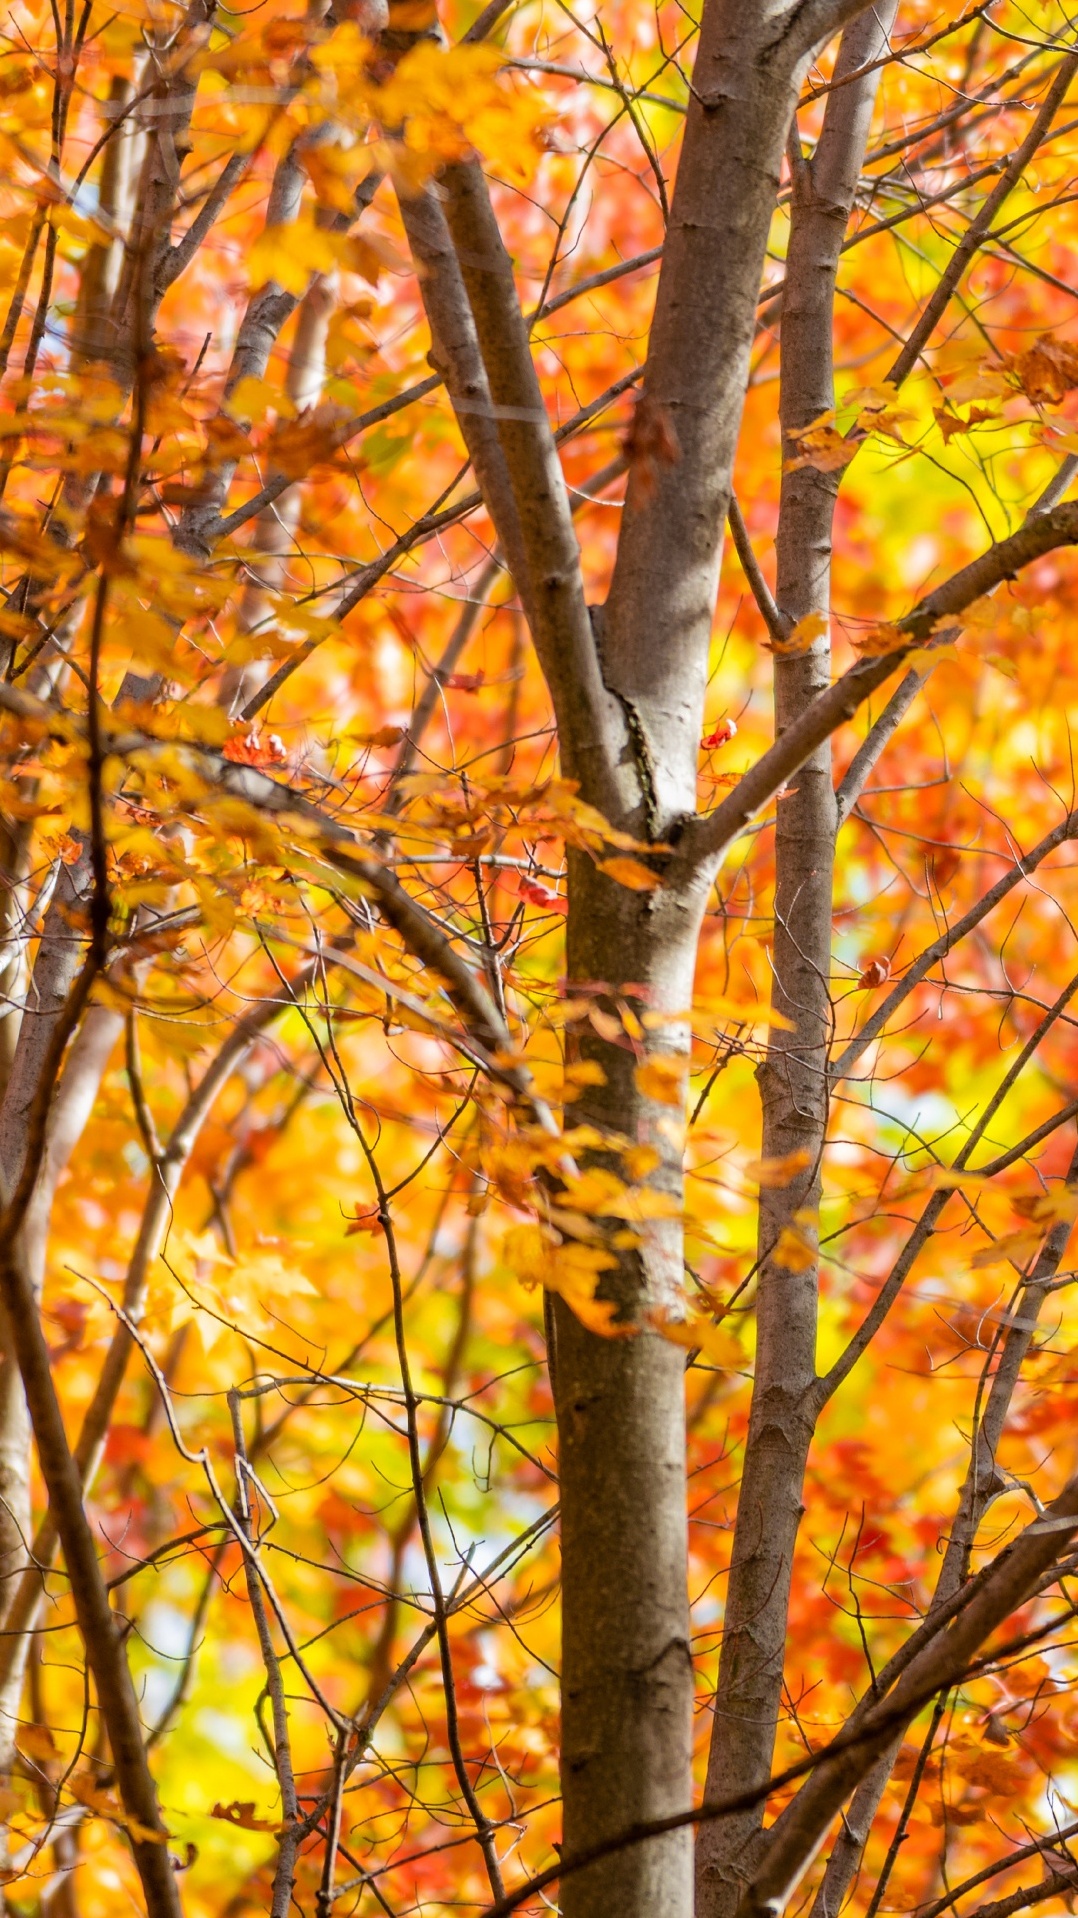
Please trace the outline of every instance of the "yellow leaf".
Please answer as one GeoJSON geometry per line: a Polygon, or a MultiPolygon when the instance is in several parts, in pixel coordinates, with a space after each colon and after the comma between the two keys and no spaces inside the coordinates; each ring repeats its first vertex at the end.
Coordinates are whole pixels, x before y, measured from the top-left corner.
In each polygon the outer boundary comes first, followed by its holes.
{"type": "Polygon", "coordinates": [[[739,1345],[723,1325],[715,1323],[714,1318],[692,1315],[677,1319],[656,1314],[651,1322],[663,1338],[689,1351],[695,1351],[707,1359],[718,1370],[736,1370],[744,1364],[744,1358],[739,1345]]]}
{"type": "Polygon", "coordinates": [[[286,224],[266,227],[246,255],[250,288],[256,289],[272,281],[287,292],[303,295],[312,274],[330,272],[337,263],[333,238],[327,230],[317,226],[311,216],[286,224]]]}
{"type": "Polygon", "coordinates": [[[972,1269],[983,1269],[999,1263],[1008,1262],[1020,1265],[1025,1263],[1039,1248],[1044,1235],[1043,1227],[1024,1229],[1002,1237],[994,1243],[981,1248],[974,1253],[971,1263],[972,1269]]]}
{"type": "Polygon", "coordinates": [[[606,1074],[598,1061],[584,1060],[571,1063],[565,1067],[561,1092],[563,1102],[570,1103],[577,1098],[582,1090],[589,1086],[601,1086],[607,1083],[606,1074]]]}
{"type": "Polygon", "coordinates": [[[823,472],[839,471],[848,464],[857,450],[857,442],[846,438],[834,425],[834,412],[823,414],[809,426],[790,436],[800,450],[798,455],[785,462],[783,471],[791,472],[807,467],[823,472]]]}
{"type": "Polygon", "coordinates": [[[47,1763],[58,1756],[56,1745],[51,1731],[45,1725],[31,1724],[19,1728],[17,1735],[17,1743],[20,1750],[36,1760],[47,1763]]]}
{"type": "Polygon", "coordinates": [[[761,1188],[780,1189],[790,1184],[799,1172],[807,1168],[812,1161],[811,1156],[807,1151],[797,1149],[783,1156],[766,1158],[750,1163],[746,1168],[746,1176],[755,1181],[761,1188]]]}
{"type": "Polygon", "coordinates": [[[664,1105],[679,1107],[684,1103],[688,1061],[682,1057],[666,1054],[655,1054],[635,1067],[634,1077],[637,1088],[644,1096],[664,1105]]]}
{"type": "Polygon", "coordinates": [[[263,422],[271,410],[278,412],[290,410],[286,397],[268,382],[249,375],[240,380],[229,396],[226,403],[228,412],[233,419],[257,424],[263,422]]]}
{"type": "Polygon", "coordinates": [[[630,1145],[623,1148],[621,1157],[629,1177],[635,1181],[640,1181],[646,1178],[661,1162],[660,1154],[651,1145],[630,1145]]]}
{"type": "Polygon", "coordinates": [[[572,1239],[559,1243],[550,1229],[530,1225],[513,1228],[506,1234],[502,1256],[528,1290],[539,1284],[562,1297],[577,1317],[591,1330],[605,1336],[621,1336],[629,1328],[618,1328],[612,1323],[616,1309],[612,1302],[595,1300],[595,1292],[601,1272],[616,1265],[615,1255],[599,1246],[572,1239]]]}
{"type": "Polygon", "coordinates": [[[391,243],[375,234],[363,235],[356,234],[345,240],[341,263],[371,285],[376,286],[383,272],[388,271],[399,275],[407,271],[407,264],[391,243]]]}
{"type": "Polygon", "coordinates": [[[742,1024],[766,1024],[773,1029],[791,1031],[795,1029],[793,1022],[772,1008],[757,1001],[743,1000],[721,995],[702,997],[699,1012],[709,1020],[742,1024]]]}
{"type": "Polygon", "coordinates": [[[130,648],[132,658],[143,666],[172,677],[176,676],[177,633],[175,628],[158,614],[148,610],[136,609],[118,618],[111,630],[111,636],[119,645],[130,648]]]}
{"type": "Polygon", "coordinates": [[[820,639],[827,635],[830,624],[828,616],[822,613],[813,613],[805,616],[796,623],[785,640],[771,642],[770,650],[781,656],[794,656],[807,652],[820,639]]]}
{"type": "Polygon", "coordinates": [[[772,1263],[794,1274],[798,1274],[807,1270],[814,1264],[817,1256],[814,1246],[805,1235],[800,1224],[784,1226],[771,1256],[772,1263]]]}
{"type": "Polygon", "coordinates": [[[864,658],[883,657],[908,643],[909,635],[899,626],[889,623],[883,623],[871,629],[854,642],[858,651],[864,658]]]}

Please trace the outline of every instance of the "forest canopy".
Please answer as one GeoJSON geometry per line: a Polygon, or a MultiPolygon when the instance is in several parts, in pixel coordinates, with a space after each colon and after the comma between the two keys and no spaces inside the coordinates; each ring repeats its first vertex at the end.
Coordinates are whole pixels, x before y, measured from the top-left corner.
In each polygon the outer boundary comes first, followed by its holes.
{"type": "Polygon", "coordinates": [[[1078,656],[1078,39],[1057,0],[489,0],[11,0],[0,33],[0,1907],[19,1918],[225,1918],[563,1910],[568,1918],[821,1918],[1071,1911],[1078,1892],[1078,1474],[1071,1230],[1078,1213],[1078,656]]]}

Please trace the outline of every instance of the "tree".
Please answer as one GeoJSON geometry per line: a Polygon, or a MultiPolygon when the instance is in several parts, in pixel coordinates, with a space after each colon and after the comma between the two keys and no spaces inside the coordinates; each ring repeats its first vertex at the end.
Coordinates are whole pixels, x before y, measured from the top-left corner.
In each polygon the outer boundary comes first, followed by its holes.
{"type": "Polygon", "coordinates": [[[1072,1899],[1070,1644],[1078,1491],[1070,1445],[1068,1238],[1078,1205],[1071,999],[1074,670],[1066,640],[1075,590],[1078,348],[1070,342],[1075,40],[1064,10],[832,0],[583,9],[341,0],[299,11],[86,3],[14,10],[0,66],[4,142],[2,860],[5,875],[0,1150],[0,1764],[13,1911],[231,1914],[440,1903],[534,1910],[552,1886],[569,1918],[748,1918],[784,1908],[1011,1912],[1072,1899]]]}

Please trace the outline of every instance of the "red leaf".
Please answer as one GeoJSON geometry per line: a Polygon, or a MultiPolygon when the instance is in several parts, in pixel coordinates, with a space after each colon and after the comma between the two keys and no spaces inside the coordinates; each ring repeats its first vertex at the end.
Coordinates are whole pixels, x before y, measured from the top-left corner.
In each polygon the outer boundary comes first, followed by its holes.
{"type": "Polygon", "coordinates": [[[547,909],[565,910],[566,902],[561,895],[539,882],[522,876],[518,882],[518,891],[521,897],[533,904],[547,909]]]}
{"type": "Polygon", "coordinates": [[[227,741],[222,749],[224,757],[234,763],[254,767],[261,767],[283,763],[287,758],[287,751],[282,741],[275,733],[263,734],[253,727],[246,734],[235,736],[227,741]]]}

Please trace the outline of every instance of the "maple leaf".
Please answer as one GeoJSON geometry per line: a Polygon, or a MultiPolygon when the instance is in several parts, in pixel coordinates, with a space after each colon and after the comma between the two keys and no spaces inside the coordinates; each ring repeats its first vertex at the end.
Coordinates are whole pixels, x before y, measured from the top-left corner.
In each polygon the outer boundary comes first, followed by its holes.
{"type": "Polygon", "coordinates": [[[326,405],[309,410],[294,420],[283,422],[275,427],[267,445],[267,455],[273,467],[292,478],[307,477],[319,463],[331,458],[339,450],[341,426],[344,416],[340,408],[326,405]]]}
{"type": "Polygon", "coordinates": [[[976,425],[999,417],[998,412],[993,407],[973,405],[965,419],[945,405],[933,408],[933,415],[947,445],[954,436],[969,433],[976,425]]]}
{"type": "Polygon", "coordinates": [[[244,1830],[276,1833],[279,1829],[278,1821],[260,1816],[257,1812],[255,1802],[234,1800],[227,1803],[216,1802],[209,1813],[212,1818],[225,1822],[244,1830]]]}
{"type": "Polygon", "coordinates": [[[744,1353],[727,1328],[712,1317],[693,1313],[678,1318],[670,1313],[655,1312],[651,1316],[651,1323],[664,1339],[689,1351],[698,1353],[717,1371],[736,1371],[744,1365],[744,1353]]]}
{"type": "Polygon", "coordinates": [[[837,430],[834,424],[835,415],[833,411],[821,416],[804,428],[790,433],[790,438],[798,450],[796,455],[784,462],[783,471],[792,472],[806,468],[825,473],[839,471],[849,464],[858,449],[857,442],[849,439],[837,430]]]}
{"type": "Polygon", "coordinates": [[[703,749],[715,749],[727,743],[737,735],[737,724],[732,718],[725,718],[708,734],[701,741],[703,749]]]}
{"type": "Polygon", "coordinates": [[[1056,339],[1053,333],[1044,333],[1027,352],[1009,357],[1009,368],[1027,398],[1035,404],[1059,404],[1078,383],[1078,347],[1056,339]]]}
{"type": "Polygon", "coordinates": [[[817,1255],[815,1249],[802,1231],[793,1226],[784,1226],[770,1255],[772,1263],[796,1275],[808,1270],[815,1262],[817,1255]]]}
{"type": "Polygon", "coordinates": [[[909,635],[902,627],[886,622],[872,628],[866,633],[858,637],[854,643],[859,654],[865,658],[882,657],[909,644],[909,635]]]}
{"type": "Polygon", "coordinates": [[[796,1149],[782,1156],[766,1158],[751,1162],[745,1168],[746,1176],[765,1189],[781,1189],[789,1185],[797,1175],[811,1164],[811,1155],[803,1150],[796,1149]]]}
{"type": "Polygon", "coordinates": [[[974,1270],[984,1269],[1000,1263],[1024,1264],[1039,1248],[1044,1236],[1044,1227],[1036,1227],[1005,1235],[991,1244],[980,1248],[973,1254],[971,1265],[974,1270]]]}

